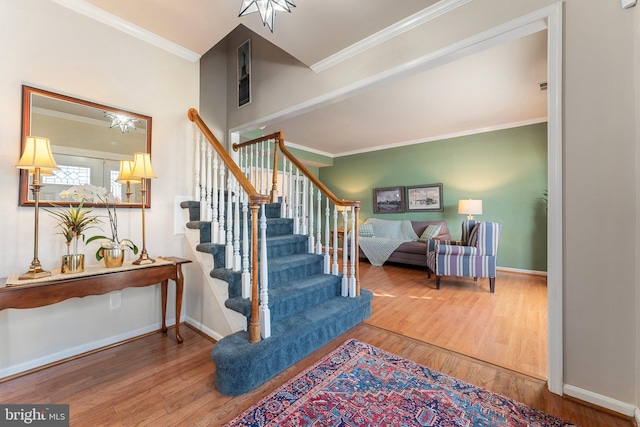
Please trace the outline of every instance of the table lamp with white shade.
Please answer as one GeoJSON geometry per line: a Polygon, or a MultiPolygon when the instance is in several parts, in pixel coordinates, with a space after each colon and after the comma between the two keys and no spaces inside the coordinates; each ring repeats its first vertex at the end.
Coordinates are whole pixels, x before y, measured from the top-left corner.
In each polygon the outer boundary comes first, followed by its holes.
{"type": "Polygon", "coordinates": [[[459,200],[458,207],[458,214],[466,214],[468,220],[472,220],[474,218],[473,215],[481,215],[483,212],[482,204],[482,200],[465,199],[467,200],[459,200]]]}
{"type": "Polygon", "coordinates": [[[29,269],[27,272],[19,276],[18,280],[33,279],[50,276],[51,272],[44,270],[38,258],[38,233],[39,211],[39,194],[42,186],[41,179],[42,174],[51,175],[53,171],[59,169],[53,157],[50,147],[50,143],[48,138],[33,136],[27,136],[23,153],[15,168],[27,170],[29,174],[34,175],[31,186],[33,194],[35,210],[34,231],[34,256],[29,269]]]}
{"type": "Polygon", "coordinates": [[[148,257],[146,247],[145,224],[145,207],[147,186],[146,183],[147,179],[153,179],[157,178],[152,168],[149,153],[137,152],[134,155],[133,165],[130,178],[140,180],[140,189],[142,196],[141,206],[142,208],[142,238],[143,242],[141,254],[137,260],[132,263],[135,265],[148,264],[155,263],[154,259],[148,257]]]}

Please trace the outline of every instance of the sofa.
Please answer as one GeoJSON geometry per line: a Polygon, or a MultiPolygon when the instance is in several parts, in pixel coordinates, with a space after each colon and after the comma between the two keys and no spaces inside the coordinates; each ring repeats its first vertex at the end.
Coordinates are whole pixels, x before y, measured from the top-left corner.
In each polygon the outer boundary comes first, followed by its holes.
{"type": "MultiPolygon", "coordinates": [[[[420,241],[416,240],[402,243],[390,255],[386,262],[391,262],[395,263],[425,267],[427,266],[427,241],[420,241]]],[[[451,240],[451,236],[446,221],[409,221],[412,228],[416,236],[420,237],[429,225],[440,225],[440,232],[433,238],[440,240],[451,240]]],[[[359,248],[359,255],[360,259],[369,260],[361,248],[359,248]]],[[[384,220],[376,220],[379,221],[386,221],[384,220]]],[[[359,238],[362,242],[362,237],[359,238]]]]}

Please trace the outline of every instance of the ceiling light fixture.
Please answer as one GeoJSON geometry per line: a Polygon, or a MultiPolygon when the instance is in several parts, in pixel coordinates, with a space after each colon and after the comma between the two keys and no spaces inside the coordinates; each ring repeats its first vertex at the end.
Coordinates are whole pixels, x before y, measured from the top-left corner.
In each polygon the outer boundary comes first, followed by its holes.
{"type": "Polygon", "coordinates": [[[110,128],[115,128],[113,127],[119,126],[123,134],[124,133],[130,130],[135,130],[136,128],[135,124],[140,122],[140,119],[135,119],[124,115],[108,112],[104,112],[105,118],[111,119],[112,121],[110,128]]]}
{"type": "Polygon", "coordinates": [[[291,12],[291,7],[296,7],[292,0],[243,0],[240,11],[239,17],[255,12],[259,12],[263,25],[265,25],[273,32],[274,21],[276,11],[282,11],[291,12]]]}

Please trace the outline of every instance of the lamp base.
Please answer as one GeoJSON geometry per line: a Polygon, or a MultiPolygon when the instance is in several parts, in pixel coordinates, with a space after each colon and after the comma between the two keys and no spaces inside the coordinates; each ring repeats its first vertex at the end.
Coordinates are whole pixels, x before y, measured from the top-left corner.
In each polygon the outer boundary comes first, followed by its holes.
{"type": "Polygon", "coordinates": [[[155,259],[149,258],[147,254],[146,250],[143,250],[140,256],[137,260],[132,263],[134,265],[143,265],[155,263],[155,259]]]}
{"type": "Polygon", "coordinates": [[[17,280],[37,279],[50,276],[53,274],[49,271],[43,270],[39,264],[31,264],[29,271],[19,276],[17,280]]]}

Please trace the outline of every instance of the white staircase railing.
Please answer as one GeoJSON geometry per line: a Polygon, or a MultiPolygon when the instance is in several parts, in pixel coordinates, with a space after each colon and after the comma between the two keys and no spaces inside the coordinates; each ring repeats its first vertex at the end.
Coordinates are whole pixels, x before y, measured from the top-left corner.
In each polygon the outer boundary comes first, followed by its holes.
{"type": "MultiPolygon", "coordinates": [[[[242,271],[242,296],[251,298],[252,305],[249,323],[249,342],[254,343],[260,341],[260,337],[267,338],[270,334],[270,319],[268,307],[259,309],[259,277],[267,277],[266,246],[266,238],[260,239],[260,263],[258,255],[258,213],[261,207],[264,215],[264,205],[269,202],[270,197],[259,193],[252,183],[223,147],[204,122],[195,109],[189,109],[188,117],[196,126],[196,179],[196,197],[200,202],[202,220],[211,222],[211,242],[225,246],[225,267],[234,271],[242,271]],[[251,210],[251,237],[248,233],[249,226],[248,213],[249,206],[251,210]],[[242,230],[242,243],[244,259],[240,256],[240,248],[241,228],[242,230]],[[240,222],[240,211],[243,211],[243,223],[240,222]]],[[[266,298],[266,283],[263,279],[263,294],[266,298]]],[[[266,218],[263,232],[266,237],[266,218]]]]}
{"type": "Polygon", "coordinates": [[[239,163],[246,176],[260,189],[267,191],[270,179],[272,184],[270,194],[272,202],[281,202],[281,216],[292,219],[294,234],[306,235],[308,239],[308,252],[324,256],[324,270],[326,274],[342,275],[343,289],[342,295],[354,297],[360,294],[357,256],[358,218],[360,202],[339,199],[325,186],[296,158],[286,149],[282,133],[278,132],[253,140],[233,145],[233,150],[238,152],[239,163]],[[338,261],[340,251],[343,256],[342,270],[338,261]],[[338,225],[339,213],[342,213],[342,228],[338,225]],[[342,234],[342,247],[339,246],[338,234],[342,234]]]}
{"type": "Polygon", "coordinates": [[[241,297],[250,299],[252,304],[249,326],[250,343],[271,336],[267,251],[266,241],[267,225],[265,203],[281,201],[281,217],[292,219],[294,233],[307,236],[308,252],[323,256],[325,274],[342,275],[341,294],[345,297],[354,297],[360,294],[357,259],[359,202],[339,199],[327,188],[296,158],[286,149],[281,132],[238,144],[234,144],[233,149],[238,152],[237,163],[231,157],[202,120],[195,109],[190,109],[189,118],[196,125],[195,196],[201,207],[200,220],[211,222],[211,242],[224,247],[224,268],[241,273],[241,297]],[[342,247],[339,246],[338,234],[342,234],[342,247]],[[339,264],[339,253],[342,253],[342,269],[339,264]],[[341,212],[342,224],[338,223],[341,212]]]}

